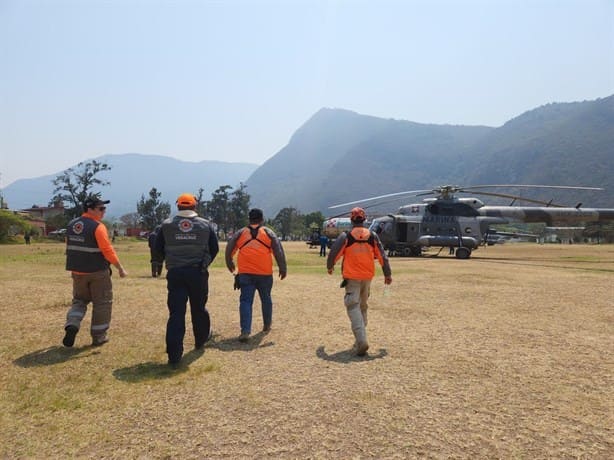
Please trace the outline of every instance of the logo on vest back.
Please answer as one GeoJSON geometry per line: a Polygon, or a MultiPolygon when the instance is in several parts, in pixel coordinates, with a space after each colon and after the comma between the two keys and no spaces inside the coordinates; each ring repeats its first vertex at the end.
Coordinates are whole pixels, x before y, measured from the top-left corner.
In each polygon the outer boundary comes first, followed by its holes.
{"type": "Polygon", "coordinates": [[[193,224],[191,220],[187,219],[183,219],[179,221],[179,228],[182,232],[186,233],[191,231],[193,228],[193,224]]]}
{"type": "Polygon", "coordinates": [[[75,234],[80,234],[82,233],[84,229],[84,225],[82,221],[78,221],[73,225],[72,229],[75,234]]]}

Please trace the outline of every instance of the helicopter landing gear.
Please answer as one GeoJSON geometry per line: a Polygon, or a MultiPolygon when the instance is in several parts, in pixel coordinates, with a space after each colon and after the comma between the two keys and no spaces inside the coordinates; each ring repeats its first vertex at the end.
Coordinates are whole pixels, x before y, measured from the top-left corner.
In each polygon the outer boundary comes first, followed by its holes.
{"type": "Polygon", "coordinates": [[[458,247],[455,252],[455,254],[456,258],[461,259],[467,259],[469,258],[471,254],[471,250],[469,248],[465,247],[458,247]]]}

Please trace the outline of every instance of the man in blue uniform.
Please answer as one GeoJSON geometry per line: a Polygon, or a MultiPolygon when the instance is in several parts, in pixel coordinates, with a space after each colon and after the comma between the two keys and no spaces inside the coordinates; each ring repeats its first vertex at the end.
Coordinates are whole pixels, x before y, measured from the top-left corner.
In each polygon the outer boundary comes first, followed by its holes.
{"type": "Polygon", "coordinates": [[[196,198],[191,194],[185,193],[178,197],[177,204],[179,211],[177,215],[164,221],[155,241],[155,249],[163,255],[166,262],[169,318],[167,323],[166,338],[166,349],[168,356],[168,361],[171,366],[178,366],[183,354],[183,341],[185,334],[185,322],[186,304],[189,298],[192,323],[196,349],[203,349],[205,343],[211,336],[210,316],[206,308],[208,296],[208,267],[215,258],[219,250],[217,237],[211,223],[194,212],[197,204],[196,198]]]}

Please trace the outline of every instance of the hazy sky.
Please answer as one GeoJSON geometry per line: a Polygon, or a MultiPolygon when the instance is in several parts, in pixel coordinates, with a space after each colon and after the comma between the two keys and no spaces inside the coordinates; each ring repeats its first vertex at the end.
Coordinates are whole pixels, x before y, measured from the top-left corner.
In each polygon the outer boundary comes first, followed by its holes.
{"type": "Polygon", "coordinates": [[[237,0],[0,0],[0,189],[18,179],[56,173],[86,159],[101,155],[133,152],[164,155],[190,161],[215,160],[263,163],[286,145],[292,133],[322,107],[344,108],[368,115],[427,123],[499,126],[511,118],[546,103],[590,100],[614,94],[614,0],[328,0],[293,1],[237,0]]]}

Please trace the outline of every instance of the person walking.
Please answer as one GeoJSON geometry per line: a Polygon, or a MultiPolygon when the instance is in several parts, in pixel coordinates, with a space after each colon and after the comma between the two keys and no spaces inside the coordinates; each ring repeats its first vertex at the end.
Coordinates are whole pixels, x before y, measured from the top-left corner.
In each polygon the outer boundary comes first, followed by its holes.
{"type": "Polygon", "coordinates": [[[215,258],[219,250],[218,240],[213,225],[207,220],[199,216],[195,211],[197,201],[193,194],[185,193],[179,196],[176,202],[178,209],[177,215],[164,220],[154,242],[155,250],[161,254],[166,261],[169,319],[166,330],[166,349],[169,365],[174,367],[180,363],[184,349],[186,303],[189,299],[195,345],[195,349],[203,351],[205,343],[211,338],[211,324],[209,312],[206,307],[209,289],[208,283],[209,275],[208,268],[215,258]]]}
{"type": "Polygon", "coordinates": [[[158,225],[153,231],[149,233],[148,238],[148,245],[150,249],[150,260],[152,277],[159,277],[162,271],[164,258],[163,254],[157,251],[155,247],[155,240],[162,226],[158,225]]]}
{"type": "Polygon", "coordinates": [[[273,230],[262,225],[264,221],[262,209],[255,208],[248,211],[249,225],[234,234],[227,244],[225,255],[226,266],[231,273],[235,273],[234,255],[238,253],[237,259],[238,271],[236,275],[235,288],[241,290],[239,308],[241,333],[238,341],[247,342],[251,333],[252,319],[252,307],[256,290],[260,297],[263,320],[263,332],[270,331],[272,323],[272,313],[273,305],[271,295],[273,280],[273,269],[272,256],[274,256],[278,267],[280,280],[285,279],[287,274],[286,260],[282,245],[273,230]]]}
{"type": "Polygon", "coordinates": [[[383,269],[385,285],[392,284],[391,268],[386,254],[377,234],[364,227],[366,219],[366,213],[362,208],[356,207],[351,210],[351,217],[352,229],[348,232],[344,232],[336,239],[331,248],[327,260],[327,271],[331,276],[334,270],[335,263],[342,258],[342,269],[343,281],[340,286],[345,288],[344,302],[355,339],[354,350],[358,356],[365,356],[369,347],[366,330],[367,322],[368,303],[371,281],[375,274],[374,258],[378,260],[383,269]]]}
{"type": "Polygon", "coordinates": [[[66,270],[72,271],[73,289],[73,298],[71,306],[67,313],[63,346],[72,347],[87,309],[87,305],[91,302],[92,306],[91,334],[93,346],[99,346],[109,341],[107,333],[110,326],[113,296],[110,264],[118,270],[120,277],[126,277],[127,273],[120,261],[109,239],[107,228],[101,220],[105,214],[106,206],[111,201],[102,199],[97,195],[87,197],[83,204],[83,214],[68,223],[66,235],[66,270]]]}
{"type": "Polygon", "coordinates": [[[329,240],[327,236],[325,234],[321,233],[319,237],[320,247],[320,256],[325,257],[326,257],[326,251],[329,240]]]}

